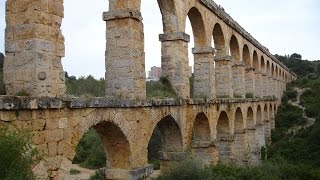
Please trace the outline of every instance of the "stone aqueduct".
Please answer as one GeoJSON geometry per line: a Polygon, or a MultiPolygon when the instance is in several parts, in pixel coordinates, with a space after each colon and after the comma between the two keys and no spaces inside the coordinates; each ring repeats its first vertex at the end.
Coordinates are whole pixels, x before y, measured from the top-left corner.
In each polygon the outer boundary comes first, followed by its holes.
{"type": "Polygon", "coordinates": [[[164,167],[169,161],[174,161],[187,151],[191,151],[208,163],[216,163],[220,161],[225,163],[254,164],[259,162],[260,148],[270,141],[271,131],[274,126],[274,118],[280,98],[288,82],[296,77],[264,47],[240,26],[220,7],[210,0],[158,0],[162,16],[164,33],[159,36],[162,46],[162,64],[163,74],[169,79],[180,98],[176,99],[154,100],[146,99],[143,25],[140,10],[140,0],[109,0],[109,12],[103,13],[103,18],[106,22],[106,37],[107,41],[106,56],[106,98],[82,99],[65,97],[64,72],[60,61],[64,54],[64,40],[60,28],[64,12],[63,0],[6,0],[6,56],[4,64],[4,79],[7,95],[0,98],[0,125],[9,124],[14,128],[27,128],[33,131],[33,144],[43,153],[44,159],[33,168],[39,178],[68,179],[69,167],[77,145],[83,134],[88,128],[94,128],[101,137],[107,157],[106,175],[110,179],[136,179],[149,176],[153,169],[148,163],[148,143],[156,126],[160,130],[163,140],[162,158],[161,163],[164,167]],[[184,33],[186,17],[190,19],[195,40],[194,55],[194,97],[190,98],[188,71],[188,49],[189,35],[184,33]],[[30,97],[15,97],[18,92],[27,92],[30,97]]]}

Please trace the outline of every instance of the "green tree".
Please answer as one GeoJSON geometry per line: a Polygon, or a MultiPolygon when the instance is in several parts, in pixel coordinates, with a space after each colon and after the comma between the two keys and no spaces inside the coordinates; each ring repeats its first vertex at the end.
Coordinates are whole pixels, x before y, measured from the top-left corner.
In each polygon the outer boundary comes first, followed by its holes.
{"type": "Polygon", "coordinates": [[[315,73],[316,68],[316,64],[314,64],[315,62],[310,61],[306,60],[302,60],[302,56],[300,54],[294,53],[291,55],[287,55],[283,56],[275,54],[277,55],[274,56],[278,59],[285,65],[295,73],[299,76],[306,76],[306,75],[311,73],[315,73]]]}
{"type": "Polygon", "coordinates": [[[104,97],[105,95],[105,82],[104,78],[100,78],[99,80],[95,79],[94,77],[90,75],[86,77],[82,76],[78,78],[77,78],[74,76],[69,76],[68,73],[65,73],[67,90],[67,94],[78,97],[82,96],[89,97],[104,97]]]}
{"type": "Polygon", "coordinates": [[[300,54],[294,53],[288,58],[291,60],[302,60],[302,56],[300,54]]]}
{"type": "Polygon", "coordinates": [[[32,147],[31,142],[31,136],[28,132],[22,131],[10,131],[8,127],[1,127],[0,130],[0,180],[13,180],[24,179],[28,180],[34,179],[32,171],[31,166],[36,162],[37,158],[36,159],[37,151],[32,147]]]}

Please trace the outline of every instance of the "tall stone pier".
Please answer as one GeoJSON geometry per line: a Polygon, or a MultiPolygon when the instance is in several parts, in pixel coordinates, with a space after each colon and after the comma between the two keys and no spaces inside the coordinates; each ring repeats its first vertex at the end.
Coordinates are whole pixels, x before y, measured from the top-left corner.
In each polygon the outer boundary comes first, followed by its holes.
{"type": "Polygon", "coordinates": [[[233,83],[232,76],[232,72],[231,57],[229,56],[225,56],[222,58],[217,58],[215,59],[216,65],[216,94],[218,98],[228,98],[233,97],[233,93],[232,84],[233,83]]]}
{"type": "Polygon", "coordinates": [[[262,75],[260,71],[256,71],[254,72],[255,80],[255,97],[262,97],[262,88],[261,90],[262,86],[261,82],[262,76],[262,75]]]}
{"type": "Polygon", "coordinates": [[[106,80],[106,96],[108,97],[122,99],[145,99],[146,95],[145,70],[144,38],[142,18],[139,8],[135,7],[127,7],[123,4],[119,4],[119,2],[110,2],[110,11],[103,14],[103,20],[106,21],[106,37],[107,41],[106,50],[106,74],[105,72],[106,80]]]}
{"type": "Polygon", "coordinates": [[[161,53],[162,75],[170,80],[171,83],[178,96],[182,98],[190,98],[189,78],[188,73],[189,75],[188,54],[188,44],[190,40],[190,36],[183,32],[172,32],[170,33],[160,34],[158,39],[162,42],[161,53]]]}
{"type": "Polygon", "coordinates": [[[192,52],[193,52],[195,58],[194,75],[194,97],[201,98],[207,98],[212,99],[216,97],[215,90],[215,72],[214,63],[212,60],[214,57],[214,48],[210,47],[204,47],[200,48],[193,48],[192,52]]]}
{"type": "Polygon", "coordinates": [[[245,69],[245,84],[246,96],[248,97],[252,97],[256,94],[254,93],[255,91],[255,82],[254,69],[253,67],[249,67],[245,69]]]}
{"type": "Polygon", "coordinates": [[[55,1],[36,1],[14,0],[6,0],[6,10],[5,49],[6,57],[4,63],[4,82],[7,95],[13,95],[20,94],[34,96],[38,96],[61,97],[65,95],[65,75],[61,63],[61,59],[64,55],[64,38],[60,29],[62,20],[64,13],[63,0],[55,1]]]}
{"type": "Polygon", "coordinates": [[[233,75],[233,83],[234,97],[239,98],[244,98],[245,96],[245,64],[242,62],[238,61],[234,63],[232,67],[233,75]]]}

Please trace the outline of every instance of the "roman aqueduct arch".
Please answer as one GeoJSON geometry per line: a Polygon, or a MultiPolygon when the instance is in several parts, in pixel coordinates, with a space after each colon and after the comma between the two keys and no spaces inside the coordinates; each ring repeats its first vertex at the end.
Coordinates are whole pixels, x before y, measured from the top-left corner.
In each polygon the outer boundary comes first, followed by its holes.
{"type": "Polygon", "coordinates": [[[158,0],[163,22],[163,34],[158,35],[161,42],[163,76],[169,79],[179,98],[159,100],[146,98],[143,22],[140,10],[141,0],[109,0],[109,12],[103,13],[103,19],[106,23],[106,98],[81,99],[65,97],[65,78],[61,60],[64,55],[64,38],[60,28],[64,13],[63,0],[49,0],[45,1],[31,0],[6,0],[6,56],[4,64],[4,80],[7,96],[0,97],[0,125],[9,124],[18,129],[23,128],[31,129],[33,136],[33,144],[44,154],[44,159],[33,168],[39,178],[68,179],[69,167],[77,145],[83,134],[88,128],[94,128],[102,139],[107,158],[106,174],[108,179],[137,179],[150,176],[153,167],[148,164],[148,144],[155,128],[160,130],[163,140],[161,163],[163,167],[170,162],[179,160],[175,156],[190,150],[206,162],[214,164],[220,161],[227,163],[252,164],[259,163],[261,146],[270,141],[271,129],[275,126],[274,119],[279,100],[288,82],[296,77],[264,47],[239,25],[221,8],[210,0],[158,0]],[[194,97],[190,97],[188,70],[188,44],[191,38],[185,33],[186,17],[190,19],[193,31],[195,44],[193,51],[195,60],[194,79],[194,97]],[[15,97],[18,92],[27,92],[30,97],[15,97]]]}

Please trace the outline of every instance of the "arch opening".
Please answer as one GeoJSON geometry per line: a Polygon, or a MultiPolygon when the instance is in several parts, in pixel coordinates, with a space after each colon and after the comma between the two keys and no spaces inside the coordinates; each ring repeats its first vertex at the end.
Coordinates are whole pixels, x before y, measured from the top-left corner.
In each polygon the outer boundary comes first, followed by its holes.
{"type": "Polygon", "coordinates": [[[218,23],[216,24],[215,25],[213,31],[213,37],[214,47],[216,51],[215,56],[217,59],[221,59],[222,58],[226,55],[225,44],[225,40],[223,32],[221,27],[218,23]]]}
{"type": "Polygon", "coordinates": [[[262,112],[261,107],[262,106],[258,105],[257,110],[256,119],[256,123],[257,125],[261,125],[262,123],[262,112]]]}
{"type": "Polygon", "coordinates": [[[130,159],[131,155],[131,151],[129,142],[126,137],[124,133],[122,131],[118,126],[111,122],[103,122],[93,126],[93,128],[97,133],[100,137],[105,151],[107,161],[106,164],[106,168],[109,169],[131,169],[130,159]]]}
{"type": "Polygon", "coordinates": [[[271,74],[274,78],[275,72],[274,64],[272,62],[271,69],[271,74]]]}
{"type": "Polygon", "coordinates": [[[131,156],[131,150],[129,142],[126,136],[120,128],[120,127],[112,122],[104,121],[93,126],[88,130],[84,132],[81,138],[78,142],[75,153],[72,163],[79,164],[83,167],[91,169],[97,169],[105,167],[107,169],[111,169],[130,170],[132,167],[130,160],[131,156]]]}
{"type": "Polygon", "coordinates": [[[251,107],[249,107],[247,111],[247,121],[246,125],[247,123],[247,128],[253,128],[254,126],[253,111],[251,107]]]}
{"type": "Polygon", "coordinates": [[[263,114],[262,115],[262,110],[260,105],[258,105],[256,114],[257,136],[259,144],[259,147],[261,147],[265,146],[266,142],[265,144],[265,133],[262,116],[263,114]]]}
{"type": "MultiPolygon", "coordinates": [[[[200,12],[196,7],[192,7],[189,11],[186,18],[186,27],[185,29],[186,33],[190,35],[190,42],[188,45],[189,71],[188,75],[190,84],[190,97],[198,97],[202,94],[207,95],[209,92],[208,88],[200,89],[199,87],[207,83],[206,80],[207,78],[204,76],[209,76],[204,73],[209,71],[204,66],[209,59],[205,57],[202,53],[199,53],[202,48],[207,48],[206,34],[205,29],[205,25],[202,16],[200,12]]],[[[206,52],[209,53],[211,52],[206,52]]]]}
{"type": "Polygon", "coordinates": [[[261,56],[261,68],[260,68],[263,73],[266,73],[266,68],[265,61],[263,56],[261,56]]]}
{"type": "Polygon", "coordinates": [[[273,108],[272,104],[270,104],[269,109],[269,116],[270,118],[273,117],[273,108]]]}
{"type": "Polygon", "coordinates": [[[157,0],[162,16],[163,28],[163,32],[165,33],[174,32],[178,30],[178,20],[177,20],[175,4],[173,0],[157,0]]]}
{"type": "Polygon", "coordinates": [[[217,124],[217,133],[218,147],[219,157],[221,162],[226,163],[231,163],[233,158],[233,141],[231,141],[231,135],[229,123],[229,118],[226,112],[224,111],[222,111],[219,116],[217,124]]]}
{"type": "Polygon", "coordinates": [[[256,132],[256,128],[254,125],[254,117],[253,110],[250,106],[247,111],[247,122],[246,141],[246,153],[250,155],[249,158],[249,163],[255,164],[256,163],[259,161],[259,144],[256,132]]]}
{"type": "Polygon", "coordinates": [[[266,104],[264,107],[263,116],[263,120],[265,120],[263,121],[268,120],[269,116],[268,115],[268,107],[266,104]]]}
{"type": "Polygon", "coordinates": [[[271,135],[270,122],[268,112],[268,107],[269,106],[265,105],[264,110],[264,118],[263,116],[264,121],[265,135],[266,140],[268,143],[269,145],[271,142],[271,135]]]}
{"type": "MultiPolygon", "coordinates": [[[[74,75],[77,77],[91,75],[97,79],[102,78],[104,82],[106,68],[104,59],[106,48],[105,49],[106,39],[105,34],[106,26],[105,22],[101,21],[101,12],[111,10],[123,10],[128,9],[142,12],[144,27],[141,31],[145,34],[140,36],[141,30],[135,29],[139,32],[134,32],[136,36],[134,39],[142,40],[142,42],[134,43],[135,48],[139,45],[139,49],[144,49],[144,59],[140,56],[141,63],[135,63],[140,65],[142,65],[134,69],[142,68],[138,71],[141,78],[133,78],[136,79],[142,79],[142,76],[152,77],[149,74],[141,71],[149,71],[151,67],[156,66],[160,73],[157,77],[161,76],[161,48],[161,44],[159,41],[159,34],[162,34],[162,28],[164,32],[169,32],[176,31],[178,26],[175,8],[175,4],[173,0],[158,0],[158,3],[144,0],[144,2],[138,1],[128,1],[126,2],[119,0],[113,1],[91,3],[86,1],[78,2],[76,6],[71,1],[66,1],[63,3],[65,10],[62,28],[65,38],[66,56],[62,62],[64,68],[70,75],[74,75]],[[87,43],[74,43],[80,39],[84,40],[87,43]],[[77,62],[77,72],[71,69],[77,62]],[[95,71],[88,71],[88,67],[92,67],[95,66],[95,71]],[[83,13],[84,9],[92,9],[86,13],[83,13]],[[81,61],[81,59],[90,59],[93,61],[81,61]],[[92,44],[95,44],[94,48],[88,46],[92,44]],[[82,50],[86,48],[86,52],[82,50]],[[70,11],[71,7],[74,10],[70,11]]],[[[115,43],[108,40],[110,44],[123,47],[128,45],[133,40],[124,38],[125,40],[115,43]]],[[[121,33],[126,29],[124,28],[116,32],[122,36],[127,33],[121,33]]],[[[107,33],[108,37],[115,33],[107,33]]],[[[109,38],[113,40],[117,38],[109,38]]],[[[104,85],[102,89],[106,89],[104,85]]]]}
{"type": "Polygon", "coordinates": [[[72,164],[79,164],[83,167],[92,169],[96,169],[106,167],[106,157],[104,147],[102,143],[102,141],[100,137],[94,129],[95,128],[91,128],[85,132],[84,133],[79,142],[77,146],[75,151],[75,155],[72,161],[72,164]]]}
{"type": "Polygon", "coordinates": [[[267,63],[267,68],[266,72],[269,76],[270,74],[270,64],[268,60],[267,63]]]}
{"type": "Polygon", "coordinates": [[[206,41],[205,39],[206,35],[205,32],[205,28],[202,16],[198,9],[194,7],[192,7],[189,11],[187,17],[190,21],[190,22],[192,29],[192,33],[194,36],[194,46],[197,47],[202,47],[206,45],[206,41]]]}
{"type": "Polygon", "coordinates": [[[166,116],[159,121],[155,127],[152,134],[148,144],[148,159],[149,163],[154,165],[154,169],[157,169],[155,170],[162,168],[159,166],[165,166],[167,165],[162,163],[161,160],[167,161],[165,160],[171,160],[171,154],[183,152],[183,145],[181,133],[179,125],[176,122],[174,118],[170,116],[166,116]]]}
{"type": "Polygon", "coordinates": [[[193,128],[193,142],[197,143],[198,142],[203,142],[210,141],[210,127],[209,122],[207,116],[203,113],[201,113],[196,116],[196,117],[193,128]]]}
{"type": "Polygon", "coordinates": [[[243,61],[245,62],[245,66],[248,68],[251,67],[250,56],[250,54],[249,49],[247,45],[244,45],[243,50],[243,61]]]}
{"type": "Polygon", "coordinates": [[[232,59],[232,61],[241,61],[240,58],[240,53],[239,46],[237,38],[233,35],[231,38],[230,43],[230,52],[232,59]]]}
{"type": "Polygon", "coordinates": [[[234,145],[236,160],[237,164],[243,164],[245,160],[245,135],[243,119],[243,114],[240,107],[238,108],[237,109],[235,115],[234,126],[235,130],[234,143],[236,145],[234,145]]]}
{"type": "Polygon", "coordinates": [[[254,49],[253,56],[253,65],[255,69],[255,71],[259,71],[260,69],[259,70],[260,66],[259,68],[259,62],[257,53],[254,49]]]}
{"type": "Polygon", "coordinates": [[[217,130],[217,138],[218,140],[225,139],[229,138],[230,133],[229,120],[227,113],[223,111],[222,113],[221,111],[219,118],[218,117],[217,130]]]}
{"type": "Polygon", "coordinates": [[[241,109],[242,108],[237,108],[235,115],[235,126],[234,124],[235,128],[235,133],[240,133],[244,131],[243,115],[241,109]]]}

